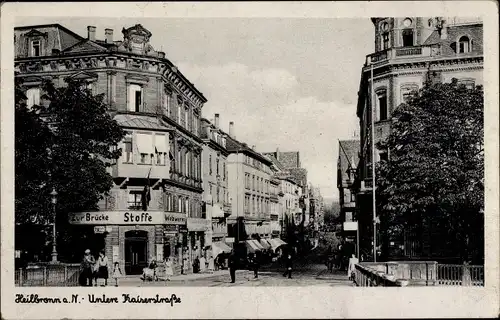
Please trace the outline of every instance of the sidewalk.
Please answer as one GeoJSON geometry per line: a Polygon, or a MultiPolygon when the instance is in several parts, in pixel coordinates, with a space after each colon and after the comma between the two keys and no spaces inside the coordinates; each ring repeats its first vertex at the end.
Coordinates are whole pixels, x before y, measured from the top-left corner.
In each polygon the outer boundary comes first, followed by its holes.
{"type": "MultiPolygon", "coordinates": [[[[212,273],[204,272],[206,273],[196,273],[177,275],[170,278],[171,281],[185,281],[201,279],[226,275],[229,277],[229,270],[219,270],[212,273]]],[[[140,275],[133,276],[127,276],[120,278],[120,284],[128,284],[132,283],[143,282],[140,275]]],[[[235,274],[246,272],[249,270],[237,270],[235,274]]],[[[158,282],[166,282],[163,280],[159,280],[158,282]]]]}
{"type": "Polygon", "coordinates": [[[316,275],[316,279],[321,280],[331,280],[342,281],[351,282],[348,277],[346,271],[343,271],[335,270],[332,272],[327,271],[329,270],[323,270],[316,275]]]}

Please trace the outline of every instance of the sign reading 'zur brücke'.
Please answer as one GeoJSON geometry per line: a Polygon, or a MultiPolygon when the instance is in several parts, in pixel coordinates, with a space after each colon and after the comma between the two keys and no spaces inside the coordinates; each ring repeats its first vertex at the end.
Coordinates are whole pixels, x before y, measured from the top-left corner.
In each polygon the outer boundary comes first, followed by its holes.
{"type": "Polygon", "coordinates": [[[139,211],[98,211],[96,212],[85,212],[71,213],[69,216],[69,220],[70,224],[85,225],[134,225],[149,224],[153,225],[172,224],[186,224],[186,214],[160,211],[151,211],[147,212],[139,211]]]}

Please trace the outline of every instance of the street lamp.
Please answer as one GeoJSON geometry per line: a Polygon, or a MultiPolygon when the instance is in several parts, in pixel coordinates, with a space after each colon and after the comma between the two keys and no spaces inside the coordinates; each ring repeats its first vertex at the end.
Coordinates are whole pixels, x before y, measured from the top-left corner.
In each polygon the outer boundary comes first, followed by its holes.
{"type": "Polygon", "coordinates": [[[58,194],[54,187],[53,189],[50,195],[51,195],[52,208],[53,214],[53,227],[52,234],[53,232],[52,251],[52,263],[57,263],[58,261],[58,255],[56,247],[56,212],[57,196],[58,194]]]}

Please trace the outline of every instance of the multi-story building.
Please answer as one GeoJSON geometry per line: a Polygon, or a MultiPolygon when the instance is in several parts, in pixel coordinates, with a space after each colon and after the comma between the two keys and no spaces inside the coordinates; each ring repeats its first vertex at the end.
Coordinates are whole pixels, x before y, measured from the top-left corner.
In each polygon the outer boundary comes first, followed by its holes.
{"type": "Polygon", "coordinates": [[[272,172],[272,176],[270,182],[270,192],[271,214],[271,227],[272,237],[281,238],[284,228],[284,199],[283,201],[284,194],[281,188],[281,181],[280,177],[283,178],[288,176],[288,173],[283,166],[275,157],[271,155],[266,156],[272,163],[271,168],[272,172]]]}
{"type": "MultiPolygon", "coordinates": [[[[304,212],[302,207],[300,203],[302,196],[302,186],[297,183],[294,179],[288,178],[280,178],[281,182],[281,192],[283,195],[281,198],[281,205],[283,209],[283,224],[287,221],[297,226],[301,224],[303,217],[304,212]]],[[[307,220],[307,217],[305,217],[305,224],[307,220]]]]}
{"type": "MultiPolygon", "coordinates": [[[[279,162],[280,162],[283,169],[281,172],[294,179],[304,188],[307,188],[307,170],[301,167],[300,155],[299,151],[281,152],[278,147],[275,152],[266,152],[262,154],[275,158],[279,162]]],[[[307,193],[305,189],[303,191],[304,195],[307,193]]]]}
{"type": "MultiPolygon", "coordinates": [[[[371,252],[370,246],[373,240],[372,193],[371,165],[372,161],[371,136],[371,120],[374,113],[374,139],[375,143],[387,138],[391,129],[391,114],[408,96],[411,92],[420,88],[427,82],[449,82],[454,78],[468,86],[483,84],[482,74],[483,64],[483,26],[480,18],[417,17],[382,17],[371,19],[374,25],[375,52],[368,55],[361,71],[361,77],[358,95],[357,113],[360,123],[360,154],[357,185],[359,189],[355,208],[358,213],[362,249],[371,252]],[[373,70],[373,79],[370,78],[373,70]]],[[[429,237],[422,238],[411,230],[405,230],[405,256],[429,256],[431,252],[446,252],[446,249],[432,250],[429,243],[439,245],[440,241],[430,241],[429,237]]],[[[387,150],[376,150],[374,163],[389,156],[387,150]]]]}
{"type": "Polygon", "coordinates": [[[226,143],[227,149],[230,153],[227,160],[229,177],[228,186],[230,195],[232,211],[228,219],[228,224],[234,224],[239,217],[244,217],[246,231],[249,236],[258,235],[262,238],[270,238],[271,232],[270,201],[270,182],[272,173],[271,168],[272,162],[267,158],[245,144],[238,141],[234,135],[234,123],[231,121],[226,143]]]}
{"type": "Polygon", "coordinates": [[[95,249],[104,249],[113,262],[119,262],[125,274],[139,274],[151,259],[163,260],[166,256],[174,259],[175,272],[180,272],[184,263],[185,269],[189,273],[192,259],[203,248],[204,234],[208,225],[202,217],[201,155],[203,142],[200,137],[200,116],[203,105],[207,100],[166,57],[165,53],[155,50],[149,42],[152,34],[140,24],[122,30],[123,39],[116,40],[112,29],[103,30],[104,41],[97,39],[95,27],[89,26],[86,38],[58,24],[15,27],[15,70],[27,89],[28,104],[43,103],[41,84],[42,79],[51,79],[56,86],[63,86],[65,78],[85,80],[95,94],[103,94],[114,115],[114,119],[126,130],[126,138],[121,142],[122,155],[109,170],[114,182],[113,188],[101,203],[99,212],[70,213],[70,222],[95,231],[95,249]],[[141,209],[141,193],[148,180],[151,187],[151,200],[146,212],[141,209]]]}
{"type": "Polygon", "coordinates": [[[337,165],[337,187],[339,192],[340,217],[343,224],[342,232],[344,240],[351,241],[357,241],[357,218],[355,215],[355,198],[356,194],[353,190],[353,184],[356,171],[356,167],[358,163],[359,147],[359,140],[341,140],[339,143],[339,155],[337,165]]]}
{"type": "Polygon", "coordinates": [[[213,125],[209,120],[202,118],[202,131],[201,136],[204,142],[202,157],[203,167],[203,183],[204,213],[211,226],[209,232],[207,233],[205,242],[207,246],[217,246],[220,242],[224,242],[227,235],[227,228],[226,217],[231,214],[231,206],[229,200],[228,182],[227,157],[229,153],[226,148],[226,134],[219,128],[219,114],[216,113],[213,125]]]}

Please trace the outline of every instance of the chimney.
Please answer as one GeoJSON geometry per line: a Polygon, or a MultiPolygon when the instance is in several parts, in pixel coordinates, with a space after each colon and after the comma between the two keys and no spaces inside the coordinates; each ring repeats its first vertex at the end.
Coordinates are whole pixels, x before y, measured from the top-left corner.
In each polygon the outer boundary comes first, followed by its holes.
{"type": "Polygon", "coordinates": [[[158,57],[162,59],[166,58],[165,57],[165,52],[160,51],[159,53],[158,51],[158,57]]]}
{"type": "Polygon", "coordinates": [[[217,113],[216,112],[215,117],[214,124],[217,129],[219,128],[219,114],[217,113]]]}
{"type": "Polygon", "coordinates": [[[276,149],[276,158],[279,162],[280,155],[280,152],[278,146],[276,149]]]}
{"type": "Polygon", "coordinates": [[[105,42],[108,43],[113,43],[113,29],[111,29],[107,28],[106,30],[105,28],[105,42]]]}
{"type": "Polygon", "coordinates": [[[252,145],[251,149],[255,151],[256,146],[254,145],[252,145]]]}
{"type": "Polygon", "coordinates": [[[96,27],[94,26],[89,26],[87,27],[88,33],[88,39],[92,41],[95,41],[95,35],[96,27]]]}
{"type": "Polygon", "coordinates": [[[234,122],[232,121],[230,122],[229,123],[229,136],[233,138],[235,138],[234,135],[234,122]]]}

